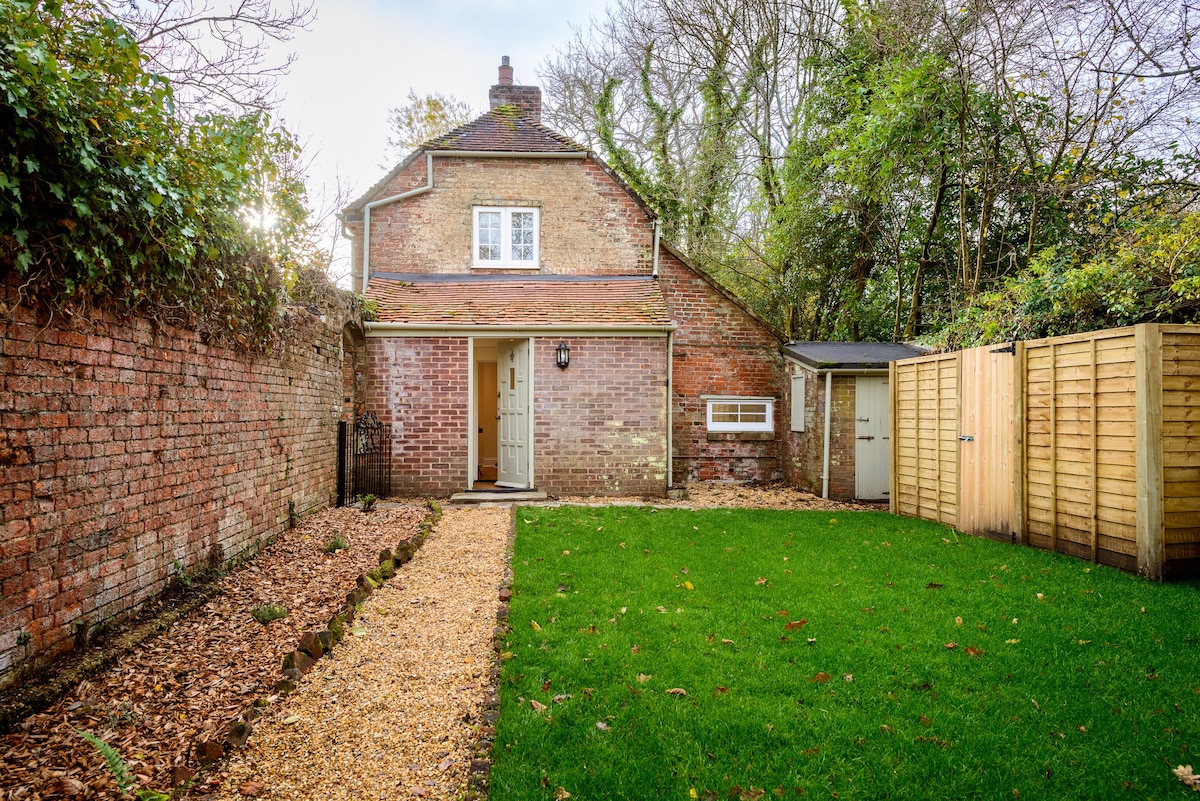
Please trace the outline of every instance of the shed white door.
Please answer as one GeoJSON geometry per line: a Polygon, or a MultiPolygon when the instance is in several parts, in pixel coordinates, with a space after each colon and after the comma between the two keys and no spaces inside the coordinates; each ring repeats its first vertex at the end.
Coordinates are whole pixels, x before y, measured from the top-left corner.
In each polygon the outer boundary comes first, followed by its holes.
{"type": "Polygon", "coordinates": [[[499,446],[497,484],[504,487],[524,488],[529,487],[529,429],[528,355],[529,345],[527,339],[501,342],[498,353],[497,376],[499,387],[499,446]]]}
{"type": "Polygon", "coordinates": [[[863,500],[886,500],[890,494],[889,405],[888,376],[858,376],[856,380],[855,399],[855,432],[856,436],[855,459],[855,470],[856,498],[863,500]]]}

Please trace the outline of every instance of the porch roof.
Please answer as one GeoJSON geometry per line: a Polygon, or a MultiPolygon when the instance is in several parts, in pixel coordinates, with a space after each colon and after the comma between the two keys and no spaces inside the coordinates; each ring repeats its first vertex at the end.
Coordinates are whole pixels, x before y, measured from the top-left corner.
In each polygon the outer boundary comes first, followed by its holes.
{"type": "Polygon", "coordinates": [[[637,327],[663,327],[671,324],[661,289],[653,278],[637,276],[582,277],[576,276],[472,275],[428,275],[375,273],[366,296],[378,304],[378,322],[412,325],[497,326],[528,327],[542,326],[637,327]]]}

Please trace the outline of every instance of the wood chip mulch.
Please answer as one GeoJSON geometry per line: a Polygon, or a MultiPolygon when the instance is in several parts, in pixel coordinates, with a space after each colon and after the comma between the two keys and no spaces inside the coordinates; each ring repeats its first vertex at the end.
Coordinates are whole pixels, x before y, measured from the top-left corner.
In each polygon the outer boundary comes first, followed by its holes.
{"type": "Polygon", "coordinates": [[[617,498],[599,496],[579,497],[563,497],[557,500],[564,503],[612,504],[616,503],[635,504],[650,504],[661,507],[690,508],[753,508],[798,511],[812,510],[833,511],[860,510],[887,510],[886,503],[860,503],[830,500],[781,482],[730,483],[718,482],[693,482],[686,485],[686,497],[678,500],[633,497],[617,498]]]}
{"type": "Polygon", "coordinates": [[[462,799],[467,792],[474,750],[479,740],[495,654],[493,640],[499,590],[506,572],[512,512],[501,508],[448,509],[413,560],[362,604],[350,634],[328,658],[320,660],[294,693],[260,720],[246,750],[234,753],[220,768],[221,790],[213,798],[326,799],[330,801],[403,798],[462,799]]]}
{"type": "Polygon", "coordinates": [[[73,731],[89,731],[115,747],[126,761],[138,787],[166,790],[198,770],[196,744],[210,739],[222,743],[232,724],[259,699],[268,698],[281,675],[281,660],[305,630],[321,628],[340,607],[359,574],[378,565],[379,551],[413,538],[428,511],[414,506],[365,514],[353,509],[326,510],[306,518],[298,527],[285,533],[248,565],[219,579],[221,594],[105,672],[78,685],[72,693],[42,713],[31,716],[0,740],[0,799],[28,801],[120,798],[120,794],[98,751],[73,731]],[[289,616],[264,626],[252,619],[251,608],[271,601],[286,604],[289,616]],[[324,545],[337,533],[346,538],[349,547],[330,556],[323,553],[324,545]]]}

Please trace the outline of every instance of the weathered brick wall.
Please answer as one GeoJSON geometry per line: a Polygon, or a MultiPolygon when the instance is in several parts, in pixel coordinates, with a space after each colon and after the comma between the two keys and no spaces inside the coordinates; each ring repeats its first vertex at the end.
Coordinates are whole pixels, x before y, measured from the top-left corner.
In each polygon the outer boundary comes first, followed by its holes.
{"type": "Polygon", "coordinates": [[[773,480],[781,478],[780,445],[786,420],[784,403],[782,358],[775,337],[739,306],[664,250],[660,260],[660,276],[670,315],[679,327],[674,335],[673,392],[672,416],[675,483],[696,480],[773,480]],[[704,395],[757,396],[775,398],[774,434],[728,434],[707,432],[707,404],[704,395]]]}
{"type": "MultiPolygon", "coordinates": [[[[822,492],[825,414],[825,377],[794,366],[790,369],[805,373],[805,432],[787,432],[784,443],[784,474],[789,483],[817,494],[822,492]]],[[[835,375],[832,380],[833,400],[830,421],[830,467],[829,498],[846,500],[855,496],[855,376],[835,375]]],[[[790,380],[787,401],[790,409],[790,380]]]]}
{"type": "MultiPolygon", "coordinates": [[[[649,273],[653,229],[643,209],[601,166],[589,159],[434,158],[435,188],[430,192],[371,211],[371,272],[478,273],[514,271],[472,268],[473,207],[477,205],[522,206],[540,208],[540,272],[550,274],[628,275],[649,273]]],[[[418,157],[376,193],[375,199],[393,196],[426,184],[426,160],[418,157]]],[[[353,275],[361,276],[363,222],[352,220],[346,225],[353,235],[353,275]]]]}
{"type": "Polygon", "coordinates": [[[375,412],[381,422],[390,424],[392,437],[392,492],[397,495],[430,494],[444,496],[463,490],[467,482],[469,405],[468,340],[463,337],[368,337],[367,344],[369,363],[367,408],[375,412]]]}
{"type": "Polygon", "coordinates": [[[300,311],[291,325],[290,344],[262,357],[204,345],[196,333],[98,313],[89,321],[48,318],[16,304],[11,285],[0,295],[0,517],[0,684],[12,680],[18,667],[28,667],[69,649],[75,638],[128,613],[164,589],[176,574],[230,558],[288,526],[290,509],[299,515],[332,502],[336,487],[336,428],[342,396],[341,322],[327,323],[300,311]]]}
{"type": "Polygon", "coordinates": [[[663,496],[667,485],[665,421],[666,407],[667,339],[642,337],[578,338],[568,339],[571,350],[570,365],[565,371],[552,366],[557,339],[543,338],[535,340],[535,470],[537,486],[555,494],[625,494],[663,496]]]}

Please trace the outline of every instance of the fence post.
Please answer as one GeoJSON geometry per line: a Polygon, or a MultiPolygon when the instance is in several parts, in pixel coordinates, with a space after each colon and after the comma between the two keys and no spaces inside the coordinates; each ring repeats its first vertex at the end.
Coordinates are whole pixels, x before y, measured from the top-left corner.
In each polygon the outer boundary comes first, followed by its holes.
{"type": "Polygon", "coordinates": [[[1026,469],[1027,379],[1024,341],[1014,341],[1013,366],[1013,441],[1012,448],[1013,492],[1013,503],[1011,519],[1011,532],[1014,542],[1024,545],[1028,544],[1026,524],[1027,473],[1026,469]]]}
{"type": "Polygon", "coordinates": [[[347,439],[347,421],[339,421],[337,437],[337,495],[336,504],[338,508],[346,505],[347,439]]]}
{"type": "Polygon", "coordinates": [[[1161,580],[1164,561],[1162,431],[1162,347],[1161,330],[1157,324],[1138,324],[1135,329],[1136,459],[1137,527],[1137,563],[1139,574],[1155,580],[1161,580]]]}

